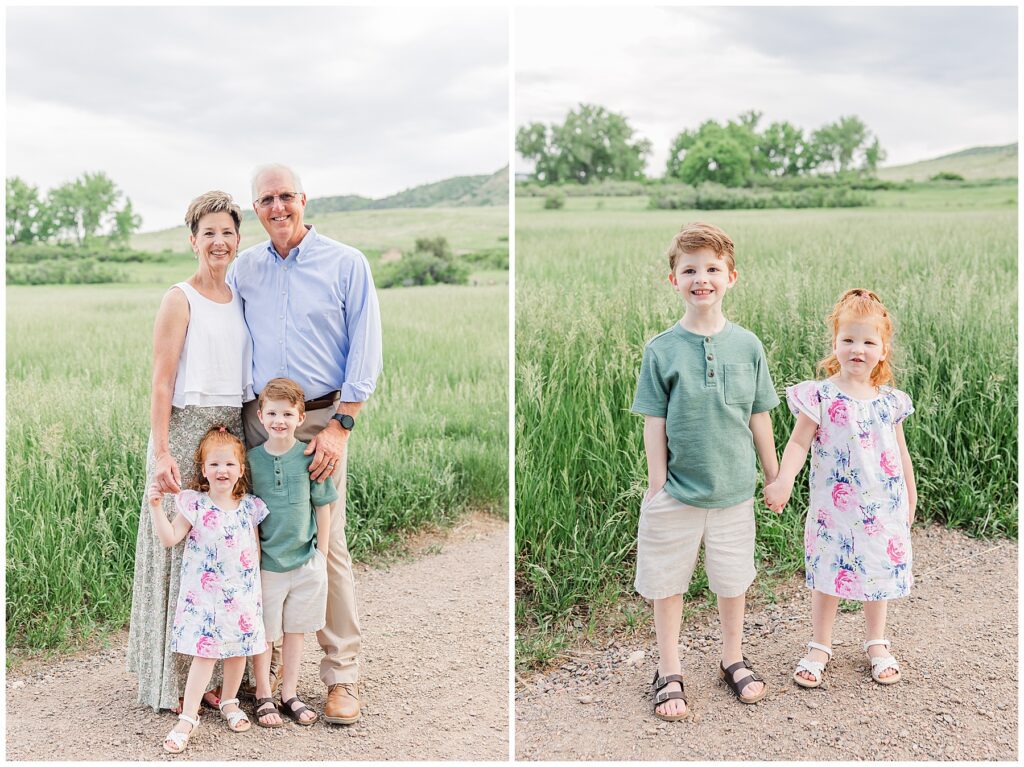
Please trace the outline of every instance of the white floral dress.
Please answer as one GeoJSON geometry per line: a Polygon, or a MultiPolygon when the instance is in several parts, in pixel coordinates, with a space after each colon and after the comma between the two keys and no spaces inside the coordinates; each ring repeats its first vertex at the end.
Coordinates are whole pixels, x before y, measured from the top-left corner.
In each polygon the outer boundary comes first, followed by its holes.
{"type": "Polygon", "coordinates": [[[908,497],[895,427],[914,411],[910,396],[889,386],[882,386],[877,397],[869,400],[854,399],[841,392],[832,381],[806,381],[786,389],[788,406],[794,415],[804,414],[819,424],[810,448],[810,504],[804,530],[806,585],[822,593],[860,601],[886,600],[906,596],[913,583],[908,497]]]}
{"type": "Polygon", "coordinates": [[[224,658],[259,654],[266,649],[262,609],[256,527],[268,514],[268,508],[261,499],[252,495],[244,495],[235,510],[226,511],[219,508],[206,493],[188,490],[177,495],[176,508],[193,526],[187,537],[181,565],[181,579],[170,647],[176,653],[207,658],[224,658]]]}

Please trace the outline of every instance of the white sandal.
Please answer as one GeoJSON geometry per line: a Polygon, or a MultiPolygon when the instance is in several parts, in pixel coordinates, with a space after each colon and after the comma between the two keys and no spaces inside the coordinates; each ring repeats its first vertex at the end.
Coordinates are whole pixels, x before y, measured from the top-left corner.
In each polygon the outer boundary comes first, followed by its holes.
{"type": "Polygon", "coordinates": [[[193,726],[189,732],[183,733],[172,729],[164,740],[163,745],[165,751],[174,754],[182,753],[185,749],[190,738],[199,724],[198,718],[192,718],[183,713],[178,715],[178,719],[189,723],[193,726]],[[168,742],[173,743],[175,748],[168,747],[168,742]]]}
{"type": "Polygon", "coordinates": [[[234,732],[240,733],[248,731],[251,725],[250,721],[244,712],[240,709],[233,712],[225,712],[224,707],[228,705],[239,705],[238,697],[233,699],[223,700],[217,705],[223,718],[227,720],[229,729],[234,732]],[[244,726],[239,725],[240,722],[244,722],[244,726]]]}
{"type": "MultiPolygon", "coordinates": [[[[898,662],[893,656],[880,656],[874,657],[869,655],[872,679],[877,683],[885,685],[889,684],[893,684],[900,681],[901,675],[898,662]],[[896,673],[884,678],[878,676],[887,669],[895,669],[896,673]]],[[[879,645],[890,646],[890,641],[886,639],[867,640],[864,644],[865,653],[872,646],[879,645]]]]}
{"type": "Polygon", "coordinates": [[[798,663],[793,675],[794,682],[798,685],[807,688],[816,688],[821,685],[823,677],[823,672],[827,664],[831,660],[832,654],[832,649],[822,644],[811,641],[808,644],[808,650],[815,649],[820,650],[826,654],[828,658],[825,662],[813,661],[806,657],[802,658],[798,663]],[[799,671],[804,671],[814,676],[814,680],[809,680],[799,675],[799,671]]]}

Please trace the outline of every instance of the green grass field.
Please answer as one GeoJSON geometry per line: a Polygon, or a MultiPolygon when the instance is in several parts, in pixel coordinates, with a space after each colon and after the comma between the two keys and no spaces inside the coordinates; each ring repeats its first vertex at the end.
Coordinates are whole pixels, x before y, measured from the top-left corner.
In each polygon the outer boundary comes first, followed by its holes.
{"type": "MultiPolygon", "coordinates": [[[[148,421],[152,322],[165,287],[191,274],[192,260],[185,258],[164,264],[131,265],[136,283],[94,286],[10,287],[7,291],[7,647],[42,648],[66,647],[124,625],[129,615],[136,533],[143,489],[148,421]]],[[[403,532],[425,524],[446,524],[471,507],[507,513],[508,453],[508,273],[481,272],[481,281],[494,283],[471,287],[442,286],[380,290],[384,338],[385,369],[350,444],[347,533],[351,550],[358,559],[392,546],[403,532]]],[[[494,218],[486,239],[495,242],[507,233],[507,224],[494,218]]]]}
{"type": "MultiPolygon", "coordinates": [[[[540,199],[517,202],[516,267],[516,484],[517,660],[522,667],[545,662],[579,634],[592,634],[606,620],[635,624],[645,608],[632,596],[635,533],[646,474],[641,418],[629,413],[644,343],[679,319],[683,308],[667,281],[666,246],[682,223],[701,219],[723,227],[735,240],[739,281],[725,300],[726,315],[763,339],[776,389],[815,376],[814,365],[827,349],[824,318],[843,289],[866,286],[877,291],[896,317],[896,384],[913,396],[917,411],[905,427],[920,487],[919,518],[958,527],[975,536],[1017,536],[1017,213],[1015,205],[994,204],[988,188],[927,192],[917,197],[881,198],[877,207],[847,210],[647,211],[631,199],[572,198],[562,211],[542,211],[540,199]]],[[[807,473],[783,516],[758,513],[759,588],[769,592],[773,577],[786,577],[802,569],[802,535],[807,473]]],[[[777,447],[781,454],[794,422],[783,405],[772,412],[777,447]]],[[[700,574],[691,586],[691,597],[704,596],[707,581],[700,574]]],[[[1016,189],[999,186],[999,197],[1016,199],[1016,189]]]]}

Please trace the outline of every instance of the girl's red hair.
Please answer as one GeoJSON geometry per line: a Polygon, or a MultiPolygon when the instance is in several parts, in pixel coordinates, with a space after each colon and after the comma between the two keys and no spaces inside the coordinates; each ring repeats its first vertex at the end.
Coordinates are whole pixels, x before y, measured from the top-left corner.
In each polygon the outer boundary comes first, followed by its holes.
{"type": "Polygon", "coordinates": [[[201,440],[194,455],[194,469],[195,477],[192,484],[192,489],[204,492],[209,492],[209,482],[203,475],[203,468],[206,454],[211,448],[224,446],[231,447],[234,451],[238,459],[242,474],[232,490],[232,496],[237,500],[250,491],[249,479],[246,463],[246,451],[243,443],[223,425],[216,425],[209,428],[201,440]]]}
{"type": "Polygon", "coordinates": [[[830,354],[817,363],[818,371],[829,377],[839,372],[840,365],[834,351],[836,340],[841,322],[850,319],[870,319],[874,321],[882,339],[885,358],[878,363],[870,375],[870,383],[877,387],[891,383],[894,379],[890,360],[893,348],[894,324],[891,315],[874,292],[864,289],[852,289],[845,292],[839,299],[826,320],[831,332],[830,354]]]}

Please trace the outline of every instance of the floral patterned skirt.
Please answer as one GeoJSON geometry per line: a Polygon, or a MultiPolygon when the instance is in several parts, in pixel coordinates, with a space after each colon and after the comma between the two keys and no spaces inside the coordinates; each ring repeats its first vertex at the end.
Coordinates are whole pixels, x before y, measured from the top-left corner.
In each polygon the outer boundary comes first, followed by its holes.
{"type": "MultiPolygon", "coordinates": [[[[191,657],[175,654],[169,647],[180,582],[180,572],[184,541],[169,549],[163,547],[155,533],[144,491],[153,480],[155,458],[151,434],[147,450],[147,467],[137,539],[130,628],[127,656],[128,670],[138,676],[138,702],[156,710],[176,708],[183,693],[191,657]]],[[[187,488],[195,478],[194,454],[203,435],[212,425],[223,424],[244,442],[240,408],[187,406],[172,409],[169,427],[169,449],[179,467],[182,489],[187,488]]],[[[175,514],[173,496],[164,496],[163,511],[170,520],[175,514]]],[[[215,671],[209,687],[220,685],[220,668],[215,671]]]]}

